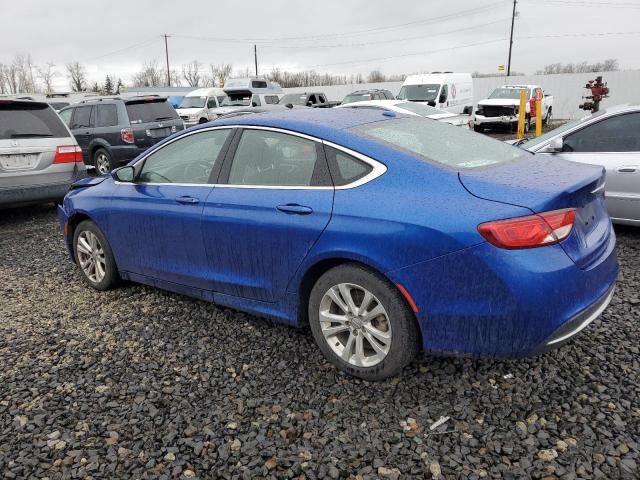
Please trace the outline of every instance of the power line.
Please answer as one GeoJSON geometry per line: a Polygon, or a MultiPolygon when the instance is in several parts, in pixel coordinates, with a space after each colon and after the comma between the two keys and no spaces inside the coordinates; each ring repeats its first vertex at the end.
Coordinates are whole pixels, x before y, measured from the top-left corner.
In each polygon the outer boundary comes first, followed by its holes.
{"type": "Polygon", "coordinates": [[[86,62],[95,60],[118,54],[126,51],[146,45],[158,40],[155,36],[152,38],[132,45],[107,53],[103,54],[93,57],[83,59],[82,62],[86,62]]]}
{"type": "Polygon", "coordinates": [[[519,39],[530,39],[553,38],[576,37],[589,37],[608,36],[631,35],[640,34],[640,31],[630,31],[628,32],[610,32],[588,33],[566,34],[553,34],[543,35],[523,36],[517,38],[519,39]]]}
{"type": "Polygon", "coordinates": [[[319,35],[285,37],[275,38],[255,38],[249,37],[245,38],[217,37],[200,37],[175,34],[174,36],[179,37],[221,42],[262,43],[276,43],[307,40],[312,41],[323,39],[358,36],[370,33],[396,29],[419,24],[427,24],[461,16],[473,15],[490,9],[498,5],[504,4],[506,0],[500,1],[482,6],[441,16],[428,18],[394,25],[376,27],[358,31],[319,35]]]}

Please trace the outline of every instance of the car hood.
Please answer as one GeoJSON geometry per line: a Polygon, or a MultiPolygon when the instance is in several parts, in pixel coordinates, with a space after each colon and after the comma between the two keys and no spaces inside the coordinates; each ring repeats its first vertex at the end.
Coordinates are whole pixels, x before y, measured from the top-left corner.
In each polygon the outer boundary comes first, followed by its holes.
{"type": "Polygon", "coordinates": [[[175,109],[179,116],[180,115],[192,115],[200,113],[203,109],[204,108],[187,108],[183,109],[175,109]]]}
{"type": "Polygon", "coordinates": [[[519,106],[520,102],[520,99],[486,99],[478,102],[478,105],[484,105],[489,106],[493,105],[498,106],[519,106]]]}

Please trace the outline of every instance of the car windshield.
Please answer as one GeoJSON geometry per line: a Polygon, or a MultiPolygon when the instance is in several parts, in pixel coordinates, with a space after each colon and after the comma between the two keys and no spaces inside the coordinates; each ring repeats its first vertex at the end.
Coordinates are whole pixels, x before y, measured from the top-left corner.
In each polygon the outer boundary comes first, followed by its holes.
{"type": "Polygon", "coordinates": [[[605,113],[605,111],[601,111],[596,113],[586,115],[579,119],[568,122],[559,127],[547,132],[539,137],[525,140],[518,145],[520,145],[527,149],[534,149],[535,147],[543,144],[554,137],[561,135],[565,132],[573,128],[594,118],[596,118],[605,113]]]}
{"type": "Polygon", "coordinates": [[[368,101],[372,100],[372,95],[369,93],[355,94],[353,93],[346,96],[341,103],[344,104],[363,101],[368,101]]]}
{"type": "MultiPolygon", "coordinates": [[[[487,97],[490,99],[509,99],[518,100],[520,97],[520,91],[523,89],[517,88],[497,88],[487,97]]],[[[528,93],[528,88],[524,88],[528,93]]]]}
{"type": "Polygon", "coordinates": [[[148,123],[158,121],[175,119],[179,118],[175,110],[165,98],[164,100],[150,100],[127,102],[126,107],[130,123],[133,124],[148,123]]]}
{"type": "Polygon", "coordinates": [[[456,169],[467,169],[483,167],[507,162],[527,155],[524,151],[500,141],[467,130],[443,123],[417,117],[415,118],[402,118],[365,124],[352,128],[354,132],[363,134],[377,141],[406,151],[426,161],[432,161],[456,169]]]}
{"type": "Polygon", "coordinates": [[[251,101],[252,95],[244,93],[242,94],[230,94],[226,96],[222,102],[221,106],[251,106],[251,101]]]}
{"type": "Polygon", "coordinates": [[[396,106],[397,108],[411,112],[421,116],[427,117],[429,116],[446,114],[450,112],[445,111],[425,104],[409,102],[397,103],[396,106]]]}
{"type": "Polygon", "coordinates": [[[427,102],[436,100],[440,88],[440,84],[424,84],[422,85],[403,85],[399,93],[398,98],[403,100],[427,102]]]}
{"type": "Polygon", "coordinates": [[[21,138],[44,138],[51,137],[62,138],[70,136],[61,119],[53,109],[43,104],[26,105],[20,102],[13,103],[13,102],[6,103],[0,102],[0,140],[16,139],[21,138]]]}
{"type": "Polygon", "coordinates": [[[197,97],[193,96],[194,97],[185,97],[180,104],[178,108],[182,109],[193,108],[204,108],[207,98],[206,96],[197,97]]]}
{"type": "Polygon", "coordinates": [[[306,106],[307,102],[307,95],[303,94],[287,94],[282,97],[277,104],[285,105],[289,104],[302,106],[306,106]]]}

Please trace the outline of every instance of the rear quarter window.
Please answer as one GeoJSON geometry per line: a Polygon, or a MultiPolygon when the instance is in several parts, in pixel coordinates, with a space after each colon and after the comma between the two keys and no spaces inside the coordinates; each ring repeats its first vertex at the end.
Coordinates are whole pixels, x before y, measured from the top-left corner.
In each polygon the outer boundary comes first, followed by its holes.
{"type": "Polygon", "coordinates": [[[373,140],[405,151],[421,159],[441,164],[456,169],[465,169],[476,168],[498,164],[511,161],[531,154],[502,142],[477,133],[430,119],[418,118],[406,118],[372,123],[354,127],[353,131],[367,136],[373,140]]]}
{"type": "Polygon", "coordinates": [[[60,138],[69,137],[70,135],[59,116],[53,109],[48,106],[28,106],[17,104],[13,105],[11,103],[0,105],[0,139],[49,137],[60,138]]]}

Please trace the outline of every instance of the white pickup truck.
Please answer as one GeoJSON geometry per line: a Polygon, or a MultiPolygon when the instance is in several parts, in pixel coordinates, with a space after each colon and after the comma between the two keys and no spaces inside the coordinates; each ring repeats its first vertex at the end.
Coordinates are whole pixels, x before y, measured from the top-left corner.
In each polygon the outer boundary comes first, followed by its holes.
{"type": "Polygon", "coordinates": [[[527,93],[525,125],[525,132],[529,131],[536,121],[535,101],[537,96],[542,96],[542,115],[543,125],[548,125],[552,117],[553,96],[544,94],[542,87],[535,85],[503,85],[492,92],[487,99],[479,101],[472,119],[472,124],[475,131],[482,132],[486,128],[491,128],[499,126],[507,126],[512,128],[517,126],[520,102],[520,91],[524,89],[527,93]]]}

